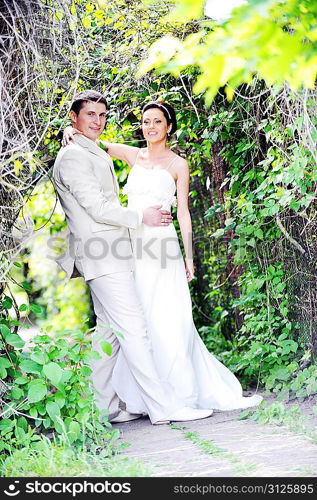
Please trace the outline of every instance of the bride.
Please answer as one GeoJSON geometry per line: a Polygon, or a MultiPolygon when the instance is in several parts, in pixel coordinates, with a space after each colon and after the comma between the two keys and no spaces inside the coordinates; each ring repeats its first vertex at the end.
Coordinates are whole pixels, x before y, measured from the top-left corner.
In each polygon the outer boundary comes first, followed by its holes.
{"type": "MultiPolygon", "coordinates": [[[[172,206],[177,206],[177,215],[184,248],[185,259],[183,259],[176,231],[174,225],[155,227],[142,224],[135,231],[131,231],[135,264],[135,278],[138,295],[147,323],[147,328],[153,351],[154,360],[160,377],[170,383],[185,406],[195,408],[230,410],[250,407],[260,404],[262,396],[243,397],[242,387],[236,376],[210,353],[202,341],[194,325],[192,314],[192,306],[188,284],[194,277],[194,269],[192,249],[192,224],[188,204],[189,183],[190,175],[187,161],[173,152],[167,145],[168,136],[177,130],[176,113],[168,102],[156,101],[145,105],[142,111],[142,131],[148,146],[142,148],[102,141],[111,157],[125,161],[131,168],[127,181],[123,191],[128,197],[129,208],[140,209],[155,205],[161,206],[164,210],[170,210],[172,206]]],[[[137,408],[138,413],[145,413],[146,409],[123,356],[120,351],[113,375],[112,382],[114,389],[127,406],[137,408]]],[[[63,145],[67,144],[77,130],[69,127],[64,131],[63,145]]]]}

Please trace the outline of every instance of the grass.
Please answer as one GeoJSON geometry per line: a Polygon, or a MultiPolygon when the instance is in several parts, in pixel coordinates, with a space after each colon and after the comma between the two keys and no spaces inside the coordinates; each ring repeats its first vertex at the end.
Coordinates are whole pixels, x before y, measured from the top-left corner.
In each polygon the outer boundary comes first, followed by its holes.
{"type": "Polygon", "coordinates": [[[206,440],[201,439],[197,432],[188,432],[184,434],[185,439],[190,439],[190,440],[201,448],[203,452],[212,455],[220,456],[218,455],[224,456],[226,452],[223,448],[216,446],[212,441],[206,440]]]}
{"type": "Polygon", "coordinates": [[[281,402],[275,402],[267,407],[261,406],[255,410],[247,410],[240,415],[239,419],[244,419],[249,418],[260,424],[265,425],[285,426],[289,430],[294,433],[303,436],[313,443],[317,444],[317,433],[315,429],[306,425],[308,422],[308,418],[302,414],[298,405],[294,405],[289,409],[281,402]]]}
{"type": "Polygon", "coordinates": [[[173,429],[182,431],[185,438],[188,439],[201,449],[203,453],[217,457],[223,458],[229,462],[234,466],[233,470],[236,475],[246,476],[251,473],[255,472],[258,466],[255,463],[243,462],[242,461],[237,454],[228,452],[227,450],[216,445],[210,440],[206,440],[200,437],[199,432],[187,431],[186,433],[186,427],[183,427],[172,424],[171,427],[173,429]]]}
{"type": "Polygon", "coordinates": [[[258,466],[258,464],[253,463],[249,462],[251,463],[241,464],[240,464],[236,466],[233,468],[234,472],[237,476],[241,476],[248,477],[253,475],[257,472],[258,466]]]}
{"type": "Polygon", "coordinates": [[[141,462],[117,455],[110,458],[98,453],[85,450],[81,450],[66,443],[61,439],[57,441],[50,441],[47,437],[43,436],[37,444],[36,449],[27,447],[13,451],[10,455],[1,459],[0,468],[1,477],[115,477],[147,477],[151,476],[151,472],[150,468],[141,462]]]}

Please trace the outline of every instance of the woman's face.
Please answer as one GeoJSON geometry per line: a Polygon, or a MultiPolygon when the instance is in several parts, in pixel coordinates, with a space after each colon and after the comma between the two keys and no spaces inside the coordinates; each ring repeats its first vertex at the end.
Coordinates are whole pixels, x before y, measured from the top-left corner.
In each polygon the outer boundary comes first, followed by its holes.
{"type": "Polygon", "coordinates": [[[144,137],[148,142],[153,143],[159,142],[166,139],[167,135],[171,128],[171,123],[169,126],[165,117],[163,111],[157,108],[150,108],[144,112],[142,119],[142,130],[144,137]]]}

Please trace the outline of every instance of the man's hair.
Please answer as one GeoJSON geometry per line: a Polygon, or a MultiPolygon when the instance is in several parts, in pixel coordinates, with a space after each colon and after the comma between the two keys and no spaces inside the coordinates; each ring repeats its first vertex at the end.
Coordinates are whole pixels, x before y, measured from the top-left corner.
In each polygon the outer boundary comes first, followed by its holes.
{"type": "Polygon", "coordinates": [[[100,92],[92,90],[85,90],[80,92],[75,95],[72,102],[70,111],[73,111],[78,115],[83,106],[84,103],[89,101],[98,102],[105,104],[106,107],[107,105],[106,100],[104,96],[100,92]]]}

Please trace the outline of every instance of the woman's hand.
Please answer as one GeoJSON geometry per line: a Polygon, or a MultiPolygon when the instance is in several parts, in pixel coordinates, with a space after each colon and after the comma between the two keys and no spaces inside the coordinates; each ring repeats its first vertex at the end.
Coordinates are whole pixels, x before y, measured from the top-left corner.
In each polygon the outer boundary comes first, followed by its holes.
{"type": "Polygon", "coordinates": [[[69,127],[66,127],[63,133],[62,146],[64,147],[69,144],[70,144],[70,141],[73,140],[74,135],[77,134],[82,134],[80,131],[75,128],[71,126],[67,126],[69,127]]]}
{"type": "Polygon", "coordinates": [[[185,259],[185,265],[187,281],[190,282],[195,276],[195,271],[194,264],[192,259],[185,259]]]}

